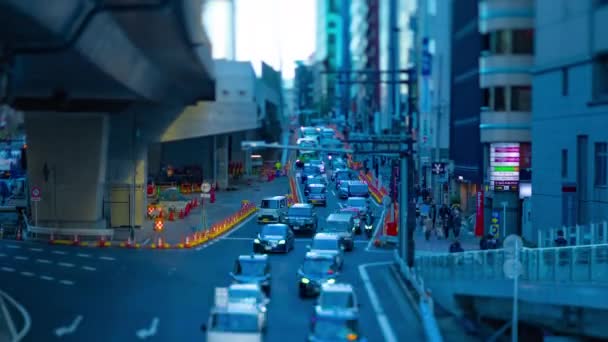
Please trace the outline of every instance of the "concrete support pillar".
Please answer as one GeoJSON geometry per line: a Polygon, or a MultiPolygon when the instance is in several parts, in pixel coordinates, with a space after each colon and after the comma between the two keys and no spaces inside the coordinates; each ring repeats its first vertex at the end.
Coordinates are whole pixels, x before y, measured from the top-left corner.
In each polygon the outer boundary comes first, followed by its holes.
{"type": "Polygon", "coordinates": [[[106,204],[106,213],[111,227],[141,227],[144,220],[147,202],[146,192],[147,174],[147,159],[148,155],[147,142],[143,140],[135,112],[122,114],[110,115],[110,135],[108,151],[108,162],[106,204]]]}
{"type": "Polygon", "coordinates": [[[220,189],[224,189],[228,187],[229,183],[228,172],[228,135],[220,135],[215,138],[216,140],[215,158],[214,158],[216,165],[216,179],[219,185],[220,189]]]}
{"type": "Polygon", "coordinates": [[[157,142],[158,143],[152,143],[148,145],[148,174],[152,176],[158,176],[160,172],[162,157],[161,159],[162,151],[162,144],[157,142]]]}
{"type": "Polygon", "coordinates": [[[25,117],[25,126],[28,142],[27,164],[30,187],[40,187],[43,199],[38,203],[37,213],[39,226],[49,226],[69,228],[106,228],[106,223],[103,217],[103,198],[105,183],[109,125],[107,115],[102,113],[64,113],[26,112],[25,117]]]}

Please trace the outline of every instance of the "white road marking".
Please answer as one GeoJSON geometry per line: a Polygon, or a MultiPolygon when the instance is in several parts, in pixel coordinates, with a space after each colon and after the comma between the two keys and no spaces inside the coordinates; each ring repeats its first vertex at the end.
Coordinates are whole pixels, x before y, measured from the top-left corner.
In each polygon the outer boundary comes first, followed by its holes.
{"type": "Polygon", "coordinates": [[[53,250],[51,253],[59,255],[67,255],[67,252],[62,251],[58,250],[53,250]]]}
{"type": "Polygon", "coordinates": [[[50,276],[43,275],[39,277],[41,278],[41,279],[49,281],[53,281],[54,279],[54,278],[50,276]]]}
{"type": "Polygon", "coordinates": [[[8,254],[0,253],[0,257],[6,257],[7,255],[8,254]]]}
{"type": "Polygon", "coordinates": [[[70,267],[68,268],[74,267],[74,264],[70,263],[63,262],[59,262],[58,265],[64,267],[70,267]]]}
{"type": "Polygon", "coordinates": [[[14,256],[15,259],[20,260],[29,260],[29,257],[25,256],[14,256]]]}
{"type": "Polygon", "coordinates": [[[39,252],[43,252],[43,249],[41,248],[27,248],[31,251],[39,252]]]}
{"type": "Polygon", "coordinates": [[[372,263],[362,264],[358,266],[360,276],[364,283],[366,291],[376,315],[378,322],[384,337],[384,340],[388,342],[397,342],[397,340],[394,332],[385,313],[384,312],[372,284],[367,271],[366,268],[372,266],[379,266],[391,264],[393,262],[378,262],[372,263]]]}
{"type": "Polygon", "coordinates": [[[330,192],[335,196],[337,196],[336,192],[333,190],[330,192]]]}
{"type": "Polygon", "coordinates": [[[50,264],[52,263],[52,261],[45,259],[37,259],[35,260],[39,263],[50,264]]]}
{"type": "Polygon", "coordinates": [[[156,335],[159,323],[159,320],[156,316],[152,321],[151,325],[149,329],[141,329],[137,331],[136,332],[136,336],[140,339],[146,339],[155,335],[156,335]]]}
{"type": "Polygon", "coordinates": [[[82,266],[82,269],[89,271],[96,271],[96,268],[94,267],[86,266],[82,266]]]}
{"type": "Polygon", "coordinates": [[[61,280],[59,281],[61,284],[68,285],[74,285],[74,282],[69,280],[61,280]]]}
{"type": "Polygon", "coordinates": [[[222,236],[221,238],[212,240],[206,244],[205,244],[194,249],[197,251],[199,251],[210,246],[216,242],[229,237],[230,235],[238,230],[247,224],[253,219],[257,216],[253,214],[252,214],[238,225],[222,236]]]}
{"type": "Polygon", "coordinates": [[[35,276],[35,274],[31,272],[26,271],[22,271],[21,273],[20,271],[20,274],[27,277],[31,277],[35,276]]]}
{"type": "Polygon", "coordinates": [[[77,253],[79,254],[76,254],[78,257],[89,258],[92,256],[89,254],[77,253]]]}
{"type": "Polygon", "coordinates": [[[112,257],[105,256],[101,256],[100,258],[99,256],[99,259],[104,260],[111,261],[115,261],[116,259],[112,257]]]}
{"type": "Polygon", "coordinates": [[[54,332],[56,336],[60,337],[74,333],[83,319],[83,315],[78,315],[70,325],[62,327],[57,328],[54,332]]]}
{"type": "Polygon", "coordinates": [[[1,267],[0,270],[7,272],[15,272],[15,269],[10,267],[1,267]]]}
{"type": "Polygon", "coordinates": [[[12,245],[7,245],[7,248],[16,249],[20,249],[21,247],[22,246],[12,245]]]}
{"type": "Polygon", "coordinates": [[[18,341],[22,340],[25,335],[29,332],[31,325],[31,319],[26,309],[13,298],[6,293],[0,289],[0,307],[1,307],[5,317],[7,317],[7,323],[14,327],[14,323],[11,319],[5,304],[5,300],[7,302],[17,309],[23,318],[23,326],[22,330],[18,332],[14,331],[13,337],[13,341],[18,341]]]}

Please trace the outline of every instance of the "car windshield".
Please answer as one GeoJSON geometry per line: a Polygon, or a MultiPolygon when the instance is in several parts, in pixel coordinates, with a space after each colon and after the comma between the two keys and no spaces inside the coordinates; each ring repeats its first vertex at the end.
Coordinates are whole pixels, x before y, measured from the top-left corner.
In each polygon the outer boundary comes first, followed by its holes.
{"type": "Polygon", "coordinates": [[[212,316],[211,329],[212,331],[231,332],[259,332],[258,316],[254,314],[234,313],[217,313],[212,316]]]}
{"type": "Polygon", "coordinates": [[[306,166],[303,171],[307,174],[320,174],[320,171],[318,167],[314,166],[306,166]]]}
{"type": "Polygon", "coordinates": [[[334,319],[318,319],[314,324],[313,332],[316,337],[322,339],[328,339],[345,340],[351,335],[356,335],[356,325],[354,321],[350,321],[334,319]]]}
{"type": "Polygon", "coordinates": [[[278,236],[285,236],[286,228],[285,226],[267,225],[262,228],[261,234],[264,236],[273,236],[271,235],[278,236]]]}
{"type": "Polygon", "coordinates": [[[242,260],[238,262],[237,270],[236,274],[246,276],[263,276],[265,273],[265,262],[254,260],[248,261],[242,260]]]}
{"type": "Polygon", "coordinates": [[[312,177],[314,178],[310,178],[308,182],[310,183],[308,184],[323,184],[323,180],[319,177],[312,177]]]}
{"type": "Polygon", "coordinates": [[[348,231],[348,226],[345,222],[337,221],[331,221],[326,223],[326,225],[322,228],[323,232],[341,232],[348,231]]]}
{"type": "Polygon", "coordinates": [[[348,308],[352,307],[351,294],[348,292],[323,292],[320,298],[320,307],[329,307],[348,308]]]}
{"type": "Polygon", "coordinates": [[[347,201],[347,205],[353,207],[365,207],[367,203],[367,202],[365,199],[361,198],[349,198],[347,201]]]}
{"type": "Polygon", "coordinates": [[[302,266],[302,272],[306,274],[327,274],[331,269],[332,261],[327,259],[306,259],[302,266]]]}
{"type": "Polygon", "coordinates": [[[257,291],[249,289],[230,289],[229,292],[228,299],[230,303],[254,304],[258,302],[259,295],[257,291]]]}
{"type": "Polygon", "coordinates": [[[312,245],[312,249],[321,250],[338,250],[338,245],[337,240],[329,239],[313,239],[312,245]]]}
{"type": "Polygon", "coordinates": [[[315,166],[319,166],[322,165],[322,161],[320,160],[310,160],[310,164],[315,166]]]}
{"type": "Polygon", "coordinates": [[[266,209],[275,209],[279,208],[279,201],[275,200],[262,200],[261,207],[261,208],[266,209]]]}
{"type": "Polygon", "coordinates": [[[350,191],[354,193],[367,193],[368,191],[368,186],[364,184],[352,184],[354,185],[350,185],[350,191]]]}
{"type": "Polygon", "coordinates": [[[337,173],[336,174],[336,179],[339,180],[346,180],[350,179],[348,172],[339,172],[337,173]]]}
{"type": "Polygon", "coordinates": [[[297,216],[308,217],[312,215],[312,209],[310,208],[305,208],[291,207],[288,211],[288,215],[291,216],[297,216]]]}
{"type": "Polygon", "coordinates": [[[325,187],[315,186],[317,187],[310,187],[310,192],[313,194],[320,194],[325,192],[325,187]]]}

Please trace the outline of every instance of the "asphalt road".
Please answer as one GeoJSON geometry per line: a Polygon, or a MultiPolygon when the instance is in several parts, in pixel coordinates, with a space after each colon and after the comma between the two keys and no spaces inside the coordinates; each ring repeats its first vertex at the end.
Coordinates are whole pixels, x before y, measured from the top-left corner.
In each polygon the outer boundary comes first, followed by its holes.
{"type": "MultiPolygon", "coordinates": [[[[259,229],[254,218],[244,223],[230,234],[209,245],[190,250],[168,250],[164,251],[84,248],[0,241],[0,288],[8,294],[28,312],[32,325],[24,341],[135,341],[139,340],[162,341],[186,341],[205,340],[199,326],[206,321],[213,302],[214,287],[228,286],[230,280],[228,274],[236,257],[241,254],[251,254],[252,241],[259,229]]],[[[359,235],[354,251],[347,254],[344,270],[339,281],[351,283],[355,288],[361,304],[362,315],[360,321],[361,333],[371,341],[385,341],[387,336],[393,336],[400,341],[410,338],[420,340],[419,329],[408,329],[408,325],[414,325],[411,309],[403,299],[395,300],[399,293],[395,287],[387,287],[386,272],[377,269],[392,260],[390,252],[366,252],[368,240],[359,235]],[[366,265],[369,281],[362,280],[360,265],[366,265]],[[379,316],[384,316],[389,326],[380,327],[379,316]]],[[[267,341],[304,340],[307,335],[314,299],[302,300],[297,295],[297,269],[304,256],[310,237],[298,237],[295,249],[287,255],[272,255],[273,288],[269,312],[269,325],[267,341]]],[[[324,217],[338,207],[338,201],[330,191],[328,208],[317,208],[319,217],[324,217]]]]}

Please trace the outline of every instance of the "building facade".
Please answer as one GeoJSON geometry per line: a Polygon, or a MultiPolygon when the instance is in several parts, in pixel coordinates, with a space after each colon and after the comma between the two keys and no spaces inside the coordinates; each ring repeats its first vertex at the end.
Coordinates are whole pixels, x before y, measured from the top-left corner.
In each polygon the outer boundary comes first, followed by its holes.
{"type": "Polygon", "coordinates": [[[529,188],[531,181],[531,108],[532,77],[531,73],[534,61],[534,0],[481,0],[479,4],[479,32],[481,36],[481,53],[479,59],[479,83],[481,90],[480,139],[483,147],[484,179],[487,187],[485,207],[486,217],[494,219],[498,224],[491,225],[492,232],[502,237],[512,233],[519,233],[522,222],[522,208],[527,207],[530,199],[521,198],[520,190],[529,188]]]}
{"type": "Polygon", "coordinates": [[[340,5],[342,0],[317,0],[317,35],[315,63],[318,63],[317,69],[328,74],[321,74],[315,90],[319,99],[318,107],[321,115],[325,115],[330,112],[337,112],[339,108],[339,103],[337,102],[338,88],[338,74],[335,73],[342,67],[342,50],[343,46],[342,21],[340,10],[340,5]]]}
{"type": "Polygon", "coordinates": [[[602,221],[608,219],[608,174],[608,34],[608,1],[595,1],[589,0],[567,1],[536,0],[536,30],[537,34],[533,88],[532,152],[534,157],[534,172],[532,176],[532,225],[524,234],[534,237],[537,231],[553,227],[581,225],[602,221]]]}

